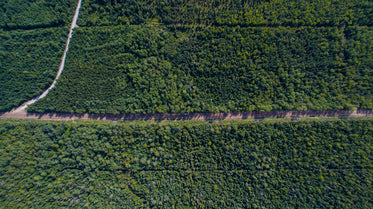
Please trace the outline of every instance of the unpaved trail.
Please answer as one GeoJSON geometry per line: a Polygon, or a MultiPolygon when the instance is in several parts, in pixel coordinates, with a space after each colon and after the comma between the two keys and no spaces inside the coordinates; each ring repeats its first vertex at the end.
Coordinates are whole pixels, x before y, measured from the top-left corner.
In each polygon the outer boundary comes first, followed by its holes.
{"type": "Polygon", "coordinates": [[[0,113],[0,118],[36,119],[47,120],[74,120],[78,119],[97,120],[179,120],[177,119],[186,120],[208,120],[241,119],[254,119],[277,118],[288,118],[311,117],[342,117],[349,116],[360,117],[373,116],[373,110],[363,110],[349,111],[345,110],[327,111],[278,111],[266,112],[230,113],[200,113],[178,114],[116,114],[118,115],[110,114],[86,114],[64,113],[27,113],[25,110],[27,106],[32,104],[42,98],[46,96],[55,85],[60,76],[63,71],[69,44],[73,33],[73,29],[78,26],[76,25],[81,5],[81,0],[79,0],[76,8],[74,17],[70,27],[70,29],[66,45],[57,75],[50,87],[39,96],[25,103],[21,106],[10,112],[0,113]]]}
{"type": "Polygon", "coordinates": [[[349,116],[358,117],[362,117],[373,116],[373,110],[358,110],[354,111],[340,110],[333,111],[332,109],[328,111],[283,111],[261,112],[235,113],[200,113],[178,114],[116,114],[118,115],[110,114],[87,114],[65,113],[36,113],[16,112],[0,113],[0,118],[12,118],[29,119],[52,120],[74,120],[78,119],[95,120],[213,120],[254,119],[277,118],[324,117],[345,117],[349,116]]]}
{"type": "Polygon", "coordinates": [[[69,44],[70,44],[70,40],[72,36],[73,32],[73,29],[77,26],[76,23],[78,18],[80,6],[81,6],[81,0],[79,0],[76,8],[72,23],[71,24],[68,37],[63,55],[59,68],[58,72],[53,82],[50,87],[46,90],[40,95],[33,99],[25,103],[21,106],[12,111],[12,112],[16,113],[25,114],[25,110],[27,107],[28,106],[34,103],[40,99],[46,96],[53,87],[54,87],[62,72],[63,71],[69,44]]]}

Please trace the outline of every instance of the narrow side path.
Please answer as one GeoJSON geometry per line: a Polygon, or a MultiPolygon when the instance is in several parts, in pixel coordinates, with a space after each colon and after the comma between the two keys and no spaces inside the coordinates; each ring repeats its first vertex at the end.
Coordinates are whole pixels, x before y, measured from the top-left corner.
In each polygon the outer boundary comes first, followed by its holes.
{"type": "Polygon", "coordinates": [[[373,110],[364,110],[351,111],[345,110],[313,111],[283,111],[261,112],[233,113],[200,113],[178,114],[120,114],[116,115],[112,114],[87,114],[65,113],[36,113],[16,112],[0,113],[0,118],[10,118],[29,119],[52,120],[74,120],[78,119],[93,120],[217,120],[248,119],[254,119],[277,118],[288,118],[321,117],[345,117],[349,116],[358,117],[362,117],[373,116],[373,110]]]}
{"type": "Polygon", "coordinates": [[[75,16],[74,14],[73,20],[71,24],[69,33],[67,41],[63,55],[59,68],[57,75],[50,87],[46,90],[40,95],[33,99],[25,103],[21,106],[11,112],[17,112],[21,113],[24,112],[25,114],[25,109],[30,105],[34,103],[40,99],[46,96],[53,87],[54,87],[62,72],[63,71],[69,44],[70,44],[70,40],[72,36],[73,30],[76,26],[77,18],[78,20],[79,11],[81,4],[81,0],[79,0],[75,11],[75,16]]]}

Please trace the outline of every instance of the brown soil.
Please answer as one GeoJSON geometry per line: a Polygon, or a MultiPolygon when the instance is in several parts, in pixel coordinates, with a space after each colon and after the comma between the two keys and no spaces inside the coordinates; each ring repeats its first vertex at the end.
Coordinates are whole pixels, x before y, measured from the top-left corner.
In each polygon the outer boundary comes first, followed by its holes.
{"type": "Polygon", "coordinates": [[[78,119],[95,120],[207,120],[252,119],[279,118],[295,118],[295,119],[303,117],[337,117],[354,116],[356,117],[373,116],[373,110],[359,110],[355,111],[339,110],[334,111],[283,111],[261,112],[235,113],[199,113],[177,114],[120,114],[116,115],[112,114],[87,114],[65,113],[27,113],[23,111],[17,111],[4,113],[0,113],[0,118],[14,118],[29,119],[52,120],[74,120],[78,119]]]}

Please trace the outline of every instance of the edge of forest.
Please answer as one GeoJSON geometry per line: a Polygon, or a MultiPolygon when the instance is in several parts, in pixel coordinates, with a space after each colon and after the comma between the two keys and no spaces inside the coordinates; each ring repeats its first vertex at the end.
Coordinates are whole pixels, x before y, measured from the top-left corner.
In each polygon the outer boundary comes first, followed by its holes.
{"type": "Polygon", "coordinates": [[[268,118],[279,119],[289,118],[298,120],[302,118],[323,117],[329,118],[338,117],[364,117],[373,116],[373,110],[360,109],[355,111],[343,110],[313,111],[282,111],[260,112],[227,113],[195,113],[173,114],[89,114],[67,113],[37,113],[15,112],[0,113],[0,118],[36,119],[43,120],[80,120],[78,119],[87,120],[227,120],[258,119],[260,120],[268,118]]]}

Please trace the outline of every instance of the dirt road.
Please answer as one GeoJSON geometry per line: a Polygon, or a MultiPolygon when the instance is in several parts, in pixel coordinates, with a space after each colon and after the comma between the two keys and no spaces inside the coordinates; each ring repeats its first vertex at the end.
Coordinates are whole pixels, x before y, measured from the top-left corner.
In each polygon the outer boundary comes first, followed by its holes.
{"type": "Polygon", "coordinates": [[[46,96],[53,87],[54,87],[62,72],[63,71],[67,53],[70,41],[71,38],[73,33],[73,29],[77,26],[76,23],[78,18],[80,6],[81,6],[81,0],[79,0],[77,5],[76,10],[74,15],[73,20],[71,24],[68,37],[63,55],[59,68],[58,72],[53,82],[49,88],[42,93],[42,94],[31,100],[26,102],[21,106],[16,109],[15,112],[21,112],[25,110],[27,106],[28,106],[34,103],[40,99],[46,96]]]}
{"type": "Polygon", "coordinates": [[[80,119],[103,120],[174,120],[179,119],[184,120],[188,120],[192,119],[197,120],[208,120],[213,119],[213,120],[236,119],[252,119],[275,118],[288,118],[311,117],[330,117],[353,116],[359,117],[366,116],[373,116],[373,110],[342,111],[341,110],[333,111],[276,111],[264,113],[262,112],[236,113],[200,113],[178,114],[120,114],[116,115],[110,114],[82,114],[60,113],[48,113],[44,114],[32,113],[26,113],[25,110],[27,106],[46,96],[50,90],[54,87],[63,70],[70,41],[74,29],[77,25],[76,24],[78,17],[81,4],[81,0],[79,0],[70,29],[69,34],[59,69],[55,79],[50,87],[39,96],[27,102],[20,107],[10,112],[4,113],[0,113],[0,118],[15,118],[30,119],[53,120],[73,120],[80,119]]]}
{"type": "Polygon", "coordinates": [[[360,110],[354,111],[338,110],[336,111],[277,111],[267,112],[231,113],[200,113],[178,114],[120,114],[116,115],[112,114],[84,114],[62,113],[46,113],[42,114],[36,113],[27,113],[23,111],[17,111],[5,113],[0,113],[0,118],[16,118],[29,119],[52,120],[74,120],[78,119],[95,120],[179,120],[210,120],[249,119],[281,118],[289,118],[312,117],[340,117],[351,116],[360,117],[373,116],[373,110],[360,110]]]}

